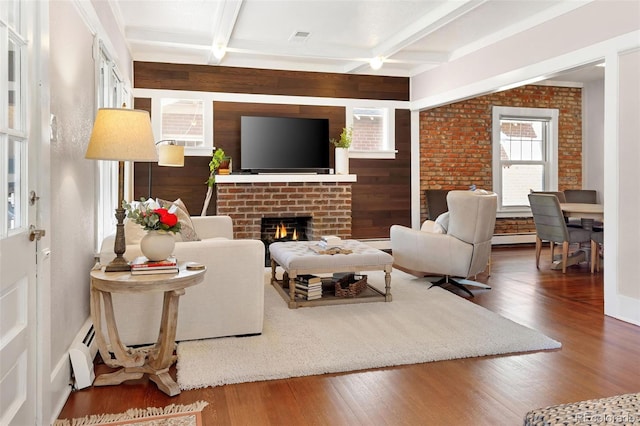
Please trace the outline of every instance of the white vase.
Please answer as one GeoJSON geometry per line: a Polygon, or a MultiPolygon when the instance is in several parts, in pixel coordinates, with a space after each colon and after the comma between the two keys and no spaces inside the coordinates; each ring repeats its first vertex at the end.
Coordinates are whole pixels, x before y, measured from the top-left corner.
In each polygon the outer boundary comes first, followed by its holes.
{"type": "Polygon", "coordinates": [[[335,173],[338,174],[345,174],[343,175],[349,174],[349,155],[348,148],[343,148],[335,147],[335,173]]]}
{"type": "Polygon", "coordinates": [[[173,234],[165,231],[153,230],[155,231],[150,231],[140,240],[140,248],[144,256],[153,261],[157,261],[167,259],[173,252],[175,245],[175,240],[173,234]]]}

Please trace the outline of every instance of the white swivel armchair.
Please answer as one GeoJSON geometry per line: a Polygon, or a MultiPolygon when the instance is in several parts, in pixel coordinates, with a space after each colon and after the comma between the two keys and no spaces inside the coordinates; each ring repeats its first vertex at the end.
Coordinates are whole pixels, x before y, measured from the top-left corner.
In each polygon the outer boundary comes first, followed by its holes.
{"type": "Polygon", "coordinates": [[[491,240],[494,232],[497,206],[497,197],[495,193],[480,190],[474,191],[454,190],[447,194],[448,214],[448,223],[443,226],[441,218],[435,221],[426,220],[419,231],[399,225],[392,225],[390,232],[391,245],[395,266],[401,269],[427,275],[443,276],[440,280],[433,283],[433,285],[451,284],[473,297],[473,293],[464,286],[471,285],[489,289],[487,285],[466,279],[485,270],[491,255],[491,240]],[[463,279],[457,281],[454,277],[463,279]]]}

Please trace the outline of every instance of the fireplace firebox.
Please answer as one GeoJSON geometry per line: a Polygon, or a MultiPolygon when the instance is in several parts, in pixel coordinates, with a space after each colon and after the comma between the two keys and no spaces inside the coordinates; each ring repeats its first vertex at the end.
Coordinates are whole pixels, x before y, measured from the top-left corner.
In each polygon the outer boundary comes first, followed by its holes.
{"type": "Polygon", "coordinates": [[[269,244],[281,241],[306,241],[312,239],[313,236],[312,217],[308,216],[302,217],[265,217],[261,219],[261,239],[265,246],[265,266],[270,266],[269,244]]]}

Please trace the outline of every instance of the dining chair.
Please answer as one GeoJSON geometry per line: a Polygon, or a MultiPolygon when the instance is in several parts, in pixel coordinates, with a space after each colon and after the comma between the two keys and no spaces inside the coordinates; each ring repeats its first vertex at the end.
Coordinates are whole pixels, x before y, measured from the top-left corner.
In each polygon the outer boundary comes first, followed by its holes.
{"type": "Polygon", "coordinates": [[[597,204],[597,190],[572,189],[564,190],[564,195],[567,203],[578,203],[597,204]]]}
{"type": "Polygon", "coordinates": [[[426,189],[425,192],[426,209],[427,215],[426,219],[429,220],[435,221],[439,215],[443,213],[448,211],[447,196],[450,190],[438,189],[426,189]]]}
{"type": "Polygon", "coordinates": [[[566,200],[565,193],[562,191],[538,191],[530,190],[531,195],[532,194],[540,194],[555,195],[558,199],[559,203],[564,203],[569,202],[566,200]]]}
{"type": "Polygon", "coordinates": [[[591,260],[590,265],[592,275],[596,271],[600,272],[600,260],[601,256],[600,254],[603,247],[603,239],[604,231],[595,231],[591,233],[591,260]]]}
{"type": "Polygon", "coordinates": [[[555,244],[562,244],[562,272],[566,274],[566,266],[569,255],[569,248],[570,244],[574,244],[589,243],[591,239],[591,231],[581,228],[576,228],[567,226],[558,198],[555,194],[550,194],[530,193],[528,195],[532,213],[536,229],[536,267],[539,268],[539,260],[543,241],[549,241],[551,250],[551,260],[553,263],[555,244]]]}

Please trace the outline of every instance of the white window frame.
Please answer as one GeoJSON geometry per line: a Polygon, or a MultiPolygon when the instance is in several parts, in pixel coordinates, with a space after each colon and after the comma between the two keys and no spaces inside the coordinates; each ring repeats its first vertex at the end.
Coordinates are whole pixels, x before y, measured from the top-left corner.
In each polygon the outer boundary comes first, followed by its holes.
{"type": "MultiPolygon", "coordinates": [[[[131,92],[123,80],[116,64],[104,43],[97,36],[94,44],[96,63],[96,108],[109,108],[132,107],[131,92]]],[[[97,161],[98,165],[97,173],[96,204],[96,250],[99,250],[99,246],[105,237],[113,233],[117,222],[114,213],[118,203],[117,197],[118,191],[118,163],[114,161],[97,161]]],[[[125,172],[129,168],[125,167],[125,172]]]]}
{"type": "MultiPolygon", "coordinates": [[[[203,92],[160,90],[154,92],[154,96],[151,97],[151,122],[154,135],[162,135],[162,99],[174,99],[197,100],[202,101],[203,105],[203,130],[204,142],[202,146],[185,146],[185,155],[196,156],[211,156],[214,145],[213,142],[213,100],[210,93],[203,92]]],[[[164,138],[160,137],[160,140],[164,138]]]]}
{"type": "MultiPolygon", "coordinates": [[[[26,180],[28,151],[27,90],[28,74],[27,51],[28,42],[22,34],[26,27],[24,23],[24,13],[18,13],[17,21],[13,24],[17,27],[9,27],[11,23],[3,21],[0,24],[0,57],[8,59],[8,45],[11,40],[18,49],[20,69],[19,81],[12,83],[21,85],[16,94],[21,98],[17,101],[20,110],[15,113],[21,120],[17,128],[9,128],[7,107],[8,101],[9,80],[8,69],[5,61],[0,68],[0,175],[4,183],[0,187],[0,199],[4,200],[0,204],[0,239],[6,238],[23,231],[27,226],[27,214],[26,209],[16,211],[20,216],[18,223],[13,229],[9,229],[10,225],[8,219],[8,190],[6,177],[8,177],[8,146],[10,138],[21,143],[19,159],[22,163],[14,166],[14,170],[19,170],[21,174],[20,180],[21,184],[19,198],[23,204],[27,199],[27,188],[25,184],[26,180]]],[[[17,6],[22,8],[22,3],[17,6]]],[[[8,13],[7,8],[3,11],[8,13]]]]}
{"type": "Polygon", "coordinates": [[[507,207],[503,205],[501,190],[502,186],[501,132],[500,124],[502,119],[544,120],[550,122],[547,127],[546,144],[543,151],[545,156],[542,161],[544,168],[544,191],[557,191],[558,185],[558,132],[559,110],[544,108],[528,108],[492,106],[492,143],[493,159],[492,164],[493,188],[498,196],[498,217],[532,217],[530,207],[507,207]]]}
{"type": "Polygon", "coordinates": [[[377,109],[383,111],[384,129],[385,134],[383,137],[384,146],[377,150],[356,150],[353,146],[349,148],[349,158],[355,158],[378,159],[395,159],[396,154],[395,143],[395,108],[375,105],[350,105],[346,107],[346,126],[353,128],[355,117],[354,110],[359,109],[377,109]]]}
{"type": "Polygon", "coordinates": [[[181,96],[164,96],[160,98],[152,98],[152,117],[151,117],[154,134],[159,135],[159,140],[168,140],[177,139],[172,135],[167,135],[163,133],[162,101],[170,99],[175,100],[181,100],[198,101],[202,103],[202,109],[201,113],[203,126],[202,145],[196,146],[176,142],[181,145],[185,145],[185,153],[195,152],[197,153],[204,150],[207,154],[211,153],[213,146],[213,117],[213,101],[208,101],[204,98],[189,96],[181,96]],[[211,143],[206,142],[211,140],[211,143]],[[155,113],[157,109],[158,114],[155,113]]]}

